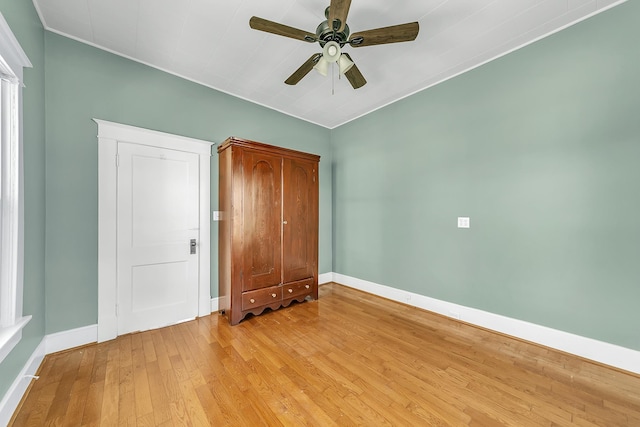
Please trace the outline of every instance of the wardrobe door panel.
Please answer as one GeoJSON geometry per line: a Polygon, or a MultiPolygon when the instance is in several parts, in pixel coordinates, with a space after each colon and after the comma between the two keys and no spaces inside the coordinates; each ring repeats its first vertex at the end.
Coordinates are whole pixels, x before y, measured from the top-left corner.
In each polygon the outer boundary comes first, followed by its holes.
{"type": "Polygon", "coordinates": [[[250,150],[243,150],[243,202],[243,249],[244,259],[242,273],[242,290],[247,291],[280,284],[282,279],[281,248],[281,242],[282,212],[281,208],[282,186],[282,175],[281,157],[250,150]]]}
{"type": "Polygon", "coordinates": [[[285,158],[283,168],[283,178],[285,190],[283,200],[283,283],[314,277],[317,261],[318,196],[317,167],[315,163],[293,158],[289,159],[285,158]]]}

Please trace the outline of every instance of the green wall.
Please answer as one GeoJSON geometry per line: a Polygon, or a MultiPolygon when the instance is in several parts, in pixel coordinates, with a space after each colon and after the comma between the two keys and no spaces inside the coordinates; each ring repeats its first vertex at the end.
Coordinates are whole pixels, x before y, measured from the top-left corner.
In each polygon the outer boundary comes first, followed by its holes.
{"type": "Polygon", "coordinates": [[[42,339],[45,333],[44,248],[45,237],[45,134],[44,87],[44,31],[31,1],[0,0],[0,11],[34,67],[24,70],[23,108],[24,190],[24,281],[23,314],[32,315],[32,319],[23,330],[22,340],[0,364],[0,396],[3,396],[42,339]]]}
{"type": "MultiPolygon", "coordinates": [[[[47,334],[97,323],[98,300],[98,230],[98,176],[97,125],[90,119],[97,118],[220,143],[230,135],[315,153],[321,155],[320,180],[320,236],[319,269],[320,273],[331,272],[332,229],[331,220],[331,172],[332,156],[328,130],[222,93],[55,34],[45,32],[47,137],[46,150],[47,235],[46,246],[46,272],[47,334]]],[[[212,223],[212,296],[217,297],[217,225],[212,223]]],[[[212,210],[217,208],[217,153],[212,158],[212,210]]]]}
{"type": "MultiPolygon", "coordinates": [[[[0,9],[35,67],[24,72],[25,258],[24,312],[34,317],[24,331],[23,340],[0,365],[0,396],[4,394],[44,335],[97,323],[97,129],[93,117],[217,142],[231,135],[321,154],[320,273],[332,271],[640,350],[640,313],[634,305],[640,298],[640,226],[634,220],[639,207],[640,155],[640,89],[639,4],[631,1],[507,56],[331,131],[281,114],[43,30],[31,1],[0,0],[0,9]],[[456,216],[471,216],[471,230],[457,230],[456,216]]],[[[212,224],[212,296],[217,296],[217,228],[212,224]]],[[[212,210],[217,208],[217,157],[212,157],[212,210]]]]}
{"type": "Polygon", "coordinates": [[[635,219],[640,209],[640,49],[640,3],[628,2],[490,63],[334,130],[331,136],[334,149],[334,272],[640,350],[640,309],[640,223],[635,219]],[[466,230],[456,228],[457,216],[470,216],[471,228],[466,230]]]}

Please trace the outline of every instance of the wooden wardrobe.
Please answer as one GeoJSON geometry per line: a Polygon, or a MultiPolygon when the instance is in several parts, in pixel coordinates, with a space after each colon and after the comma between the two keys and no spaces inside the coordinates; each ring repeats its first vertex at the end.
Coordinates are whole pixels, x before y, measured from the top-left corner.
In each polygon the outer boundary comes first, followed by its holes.
{"type": "Polygon", "coordinates": [[[294,300],[301,302],[307,298],[318,299],[318,170],[319,156],[232,137],[218,146],[219,162],[219,208],[222,212],[219,225],[219,308],[233,326],[238,323],[249,313],[260,314],[267,308],[276,309],[282,306],[288,306],[294,300]]]}

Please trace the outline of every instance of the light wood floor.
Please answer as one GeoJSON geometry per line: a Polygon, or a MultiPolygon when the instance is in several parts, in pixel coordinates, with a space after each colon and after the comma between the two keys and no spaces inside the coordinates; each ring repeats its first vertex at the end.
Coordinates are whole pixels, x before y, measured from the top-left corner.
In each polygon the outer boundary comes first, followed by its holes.
{"type": "Polygon", "coordinates": [[[494,425],[533,426],[640,426],[640,377],[480,329],[335,284],[320,287],[320,299],[251,318],[232,328],[218,314],[167,328],[119,337],[115,340],[47,356],[20,409],[14,416],[14,426],[73,426],[96,425],[164,426],[179,425],[208,426],[297,426],[306,425],[423,426],[494,425]]]}

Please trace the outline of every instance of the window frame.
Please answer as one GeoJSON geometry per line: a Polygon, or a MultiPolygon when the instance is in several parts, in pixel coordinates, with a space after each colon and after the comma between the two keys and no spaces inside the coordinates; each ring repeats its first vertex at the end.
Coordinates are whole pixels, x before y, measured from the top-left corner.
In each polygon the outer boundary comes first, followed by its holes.
{"type": "Polygon", "coordinates": [[[23,84],[23,68],[32,66],[1,12],[0,14],[0,102],[2,103],[0,111],[0,162],[2,166],[0,173],[0,331],[0,364],[22,338],[22,330],[32,317],[23,315],[24,233],[23,158],[22,88],[23,84]]]}

